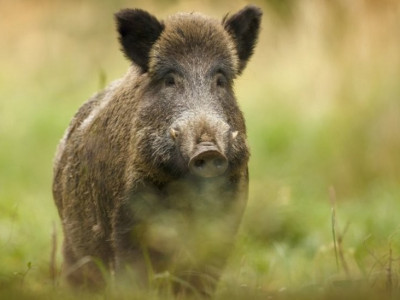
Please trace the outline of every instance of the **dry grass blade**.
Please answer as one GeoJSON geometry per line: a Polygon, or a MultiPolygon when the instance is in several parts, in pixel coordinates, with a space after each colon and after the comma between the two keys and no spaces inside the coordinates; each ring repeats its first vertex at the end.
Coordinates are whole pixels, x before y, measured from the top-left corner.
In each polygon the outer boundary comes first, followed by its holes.
{"type": "Polygon", "coordinates": [[[331,220],[332,234],[334,245],[336,265],[339,272],[339,262],[337,246],[336,231],[336,195],[334,187],[330,187],[329,192],[330,199],[331,205],[331,220]]]}
{"type": "Polygon", "coordinates": [[[388,293],[391,293],[393,288],[393,284],[392,269],[392,247],[390,243],[389,248],[389,253],[388,266],[386,270],[387,272],[386,288],[388,293]]]}
{"type": "Polygon", "coordinates": [[[339,271],[339,260],[341,264],[345,273],[348,278],[350,277],[350,271],[344,255],[343,246],[343,238],[347,231],[349,227],[350,222],[347,222],[342,234],[338,233],[337,232],[336,208],[336,194],[335,190],[332,186],[329,191],[332,210],[332,233],[334,244],[335,255],[337,267],[339,271]]]}
{"type": "Polygon", "coordinates": [[[56,263],[57,243],[57,236],[55,223],[53,221],[53,225],[51,237],[52,244],[51,248],[50,261],[49,268],[50,278],[53,285],[54,286],[56,285],[57,271],[56,263]]]}

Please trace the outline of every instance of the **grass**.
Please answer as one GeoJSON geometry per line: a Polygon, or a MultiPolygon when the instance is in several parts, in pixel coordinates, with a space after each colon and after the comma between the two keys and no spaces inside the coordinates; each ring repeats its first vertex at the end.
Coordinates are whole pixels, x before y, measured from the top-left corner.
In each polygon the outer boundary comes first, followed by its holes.
{"type": "MultiPolygon", "coordinates": [[[[264,8],[263,30],[255,55],[236,85],[236,93],[246,117],[252,154],[250,165],[251,182],[249,202],[234,251],[220,283],[216,298],[289,299],[328,299],[351,298],[357,299],[396,298],[399,294],[400,226],[398,220],[400,208],[400,43],[400,5],[393,1],[341,1],[319,2],[290,0],[284,5],[274,1],[254,1],[264,8]]],[[[7,17],[0,20],[0,31],[4,37],[1,49],[0,102],[0,299],[76,298],[76,295],[90,299],[111,298],[163,299],[170,296],[156,294],[158,289],[144,290],[118,283],[98,295],[70,291],[58,274],[61,263],[60,249],[62,237],[59,220],[51,195],[52,161],[56,146],[73,114],[83,102],[106,83],[123,75],[128,65],[119,51],[111,13],[121,7],[140,6],[164,17],[172,12],[199,10],[217,17],[229,10],[239,9],[243,3],[221,1],[185,2],[151,1],[132,3],[123,0],[114,2],[41,1],[41,5],[24,0],[0,4],[0,9],[7,17]],[[52,240],[56,237],[56,253],[52,240]]],[[[168,274],[157,274],[168,279],[168,274]]]]}

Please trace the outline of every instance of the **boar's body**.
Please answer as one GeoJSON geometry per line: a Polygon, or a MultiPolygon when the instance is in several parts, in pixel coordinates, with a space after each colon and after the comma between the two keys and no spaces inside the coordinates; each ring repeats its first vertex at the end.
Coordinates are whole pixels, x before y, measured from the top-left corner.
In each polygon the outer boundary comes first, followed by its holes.
{"type": "Polygon", "coordinates": [[[102,278],[96,259],[107,268],[121,272],[130,268],[141,277],[151,270],[155,272],[168,271],[205,293],[212,289],[231,247],[246,203],[248,179],[247,164],[249,155],[243,116],[237,105],[232,88],[233,79],[242,71],[253,50],[257,37],[261,14],[260,9],[250,6],[221,22],[196,14],[179,14],[161,22],[142,10],[123,10],[116,15],[122,49],[133,64],[126,75],[86,102],[76,114],[59,145],[55,161],[53,192],[64,230],[64,272],[71,283],[101,284],[102,278]],[[85,263],[87,257],[93,258],[85,263]]]}

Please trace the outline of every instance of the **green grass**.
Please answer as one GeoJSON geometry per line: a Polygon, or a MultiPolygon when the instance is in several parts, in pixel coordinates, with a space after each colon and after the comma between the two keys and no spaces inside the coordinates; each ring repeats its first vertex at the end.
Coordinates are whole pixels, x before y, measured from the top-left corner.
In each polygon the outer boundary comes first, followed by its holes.
{"type": "MultiPolygon", "coordinates": [[[[290,0],[281,5],[274,1],[254,1],[264,8],[263,30],[253,58],[236,86],[237,97],[246,116],[252,156],[250,163],[250,198],[234,250],[219,286],[216,298],[287,299],[357,299],[396,298],[399,294],[400,222],[400,55],[400,4],[383,0],[381,4],[359,1],[344,6],[341,1],[321,2],[290,0]],[[335,191],[336,254],[332,235],[331,188],[335,191]]],[[[112,285],[104,292],[96,294],[69,290],[59,275],[54,281],[50,276],[51,241],[54,223],[57,231],[57,269],[61,264],[61,227],[51,194],[52,161],[57,144],[77,108],[104,84],[123,75],[128,65],[118,50],[112,15],[118,8],[136,5],[125,1],[104,2],[44,1],[39,5],[23,0],[0,4],[0,9],[9,17],[0,19],[0,31],[4,37],[0,53],[1,70],[0,77],[0,299],[36,299],[49,298],[74,299],[78,296],[93,299],[164,299],[169,296],[157,294],[157,289],[144,290],[121,284],[112,285]]],[[[147,1],[136,4],[161,16],[181,10],[199,10],[217,17],[241,7],[241,2],[189,2],[147,1]]]]}

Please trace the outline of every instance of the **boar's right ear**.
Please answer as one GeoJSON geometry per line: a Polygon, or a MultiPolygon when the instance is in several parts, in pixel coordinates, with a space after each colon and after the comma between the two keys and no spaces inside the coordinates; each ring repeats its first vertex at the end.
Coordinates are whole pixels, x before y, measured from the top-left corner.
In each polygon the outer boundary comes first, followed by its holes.
{"type": "Polygon", "coordinates": [[[226,15],[222,22],[224,27],[229,33],[233,38],[236,44],[236,48],[239,59],[239,73],[241,73],[245,67],[247,63],[253,52],[258,36],[261,21],[262,13],[261,9],[257,7],[252,5],[248,5],[241,10],[232,16],[226,15]]]}
{"type": "Polygon", "coordinates": [[[149,54],[153,45],[160,35],[164,28],[164,25],[153,16],[147,12],[140,9],[123,9],[115,14],[115,17],[119,34],[119,39],[122,46],[122,50],[129,60],[141,67],[143,72],[148,72],[149,54]]]}

